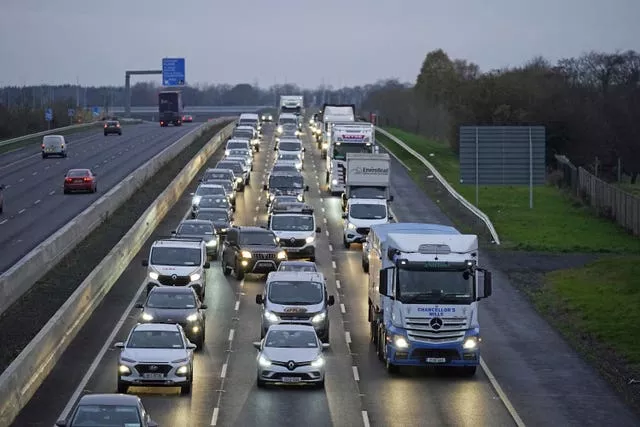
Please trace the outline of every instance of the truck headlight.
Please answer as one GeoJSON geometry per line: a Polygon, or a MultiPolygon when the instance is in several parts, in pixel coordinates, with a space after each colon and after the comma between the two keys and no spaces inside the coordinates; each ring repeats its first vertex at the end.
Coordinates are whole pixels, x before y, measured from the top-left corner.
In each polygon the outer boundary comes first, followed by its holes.
{"type": "Polygon", "coordinates": [[[325,363],[323,356],[319,356],[318,358],[311,362],[311,366],[317,368],[324,366],[324,362],[325,363]]]}
{"type": "Polygon", "coordinates": [[[276,130],[278,134],[279,134],[283,132],[283,127],[280,125],[279,125],[276,130]]]}
{"type": "Polygon", "coordinates": [[[264,314],[265,320],[266,320],[271,323],[276,323],[280,320],[278,316],[273,313],[269,311],[265,311],[264,314]]]}
{"type": "Polygon", "coordinates": [[[250,259],[252,258],[252,254],[248,251],[245,250],[241,251],[241,257],[246,259],[250,259]]]}
{"type": "Polygon", "coordinates": [[[405,337],[401,336],[396,336],[393,341],[395,347],[401,349],[405,349],[409,347],[409,343],[407,339],[405,337]]]}
{"type": "Polygon", "coordinates": [[[192,274],[189,276],[191,281],[193,282],[199,280],[201,277],[202,276],[198,273],[194,273],[196,274],[192,274]]]}
{"type": "Polygon", "coordinates": [[[260,354],[258,362],[261,367],[265,368],[271,366],[271,361],[264,356],[260,354]]]}
{"type": "Polygon", "coordinates": [[[153,272],[149,272],[149,277],[153,280],[158,280],[159,276],[159,274],[155,272],[151,271],[153,272]]]}
{"type": "Polygon", "coordinates": [[[146,312],[141,315],[143,316],[141,316],[144,321],[151,321],[153,320],[153,316],[152,316],[146,312]]]}
{"type": "Polygon", "coordinates": [[[463,348],[467,350],[471,350],[477,348],[478,344],[478,338],[474,336],[472,336],[466,338],[463,344],[463,348]]]}
{"type": "Polygon", "coordinates": [[[243,178],[241,177],[237,177],[236,180],[237,183],[241,183],[243,182],[243,178]]]}
{"type": "Polygon", "coordinates": [[[312,317],[311,321],[315,324],[323,322],[326,318],[326,312],[321,312],[312,317]]]}
{"type": "Polygon", "coordinates": [[[276,257],[279,260],[286,260],[287,256],[285,251],[282,251],[278,253],[276,257]]]}
{"type": "Polygon", "coordinates": [[[194,321],[198,320],[198,315],[195,313],[190,315],[185,319],[189,322],[196,322],[194,321]]]}
{"type": "Polygon", "coordinates": [[[349,224],[348,222],[347,229],[351,230],[355,230],[356,228],[356,226],[354,224],[350,223],[349,224]]]}
{"type": "Polygon", "coordinates": [[[229,156],[230,152],[230,150],[226,149],[225,152],[225,156],[229,156]]]}
{"type": "Polygon", "coordinates": [[[297,196],[297,200],[300,202],[304,201],[303,200],[303,196],[304,195],[300,194],[297,196]]]}
{"type": "Polygon", "coordinates": [[[308,236],[305,240],[307,244],[313,243],[315,240],[315,236],[308,236]]]}

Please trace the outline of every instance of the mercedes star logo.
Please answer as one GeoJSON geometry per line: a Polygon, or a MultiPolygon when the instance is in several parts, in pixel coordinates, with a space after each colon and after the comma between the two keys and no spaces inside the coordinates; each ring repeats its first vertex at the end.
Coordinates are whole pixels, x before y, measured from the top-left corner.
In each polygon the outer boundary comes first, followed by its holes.
{"type": "Polygon", "coordinates": [[[158,366],[154,365],[150,365],[149,368],[150,371],[156,371],[158,370],[158,366]]]}
{"type": "Polygon", "coordinates": [[[177,275],[175,274],[174,274],[170,277],[174,280],[178,279],[177,278],[177,275]]]}
{"type": "Polygon", "coordinates": [[[289,361],[287,364],[287,368],[290,370],[294,370],[295,368],[295,362],[293,361],[289,361]]]}
{"type": "Polygon", "coordinates": [[[430,326],[435,330],[439,330],[443,326],[443,322],[442,319],[438,318],[432,318],[430,321],[430,326]]]}

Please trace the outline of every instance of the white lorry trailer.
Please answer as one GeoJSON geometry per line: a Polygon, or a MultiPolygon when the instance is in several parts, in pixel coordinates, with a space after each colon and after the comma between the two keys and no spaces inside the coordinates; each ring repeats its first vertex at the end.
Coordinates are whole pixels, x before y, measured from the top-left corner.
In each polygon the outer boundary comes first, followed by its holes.
{"type": "Polygon", "coordinates": [[[365,199],[380,199],[389,201],[393,201],[393,197],[390,193],[391,160],[389,155],[385,153],[377,153],[347,153],[346,158],[346,167],[344,188],[344,192],[342,196],[342,207],[343,211],[346,209],[347,201],[352,198],[365,199]]]}
{"type": "Polygon", "coordinates": [[[355,123],[355,105],[351,104],[324,104],[323,107],[321,117],[320,119],[322,123],[322,139],[321,154],[324,160],[327,156],[328,147],[331,141],[332,126],[336,122],[340,122],[355,123]]]}
{"type": "Polygon", "coordinates": [[[326,164],[326,180],[329,190],[332,195],[339,195],[345,191],[346,177],[346,158],[349,153],[360,153],[369,154],[377,152],[377,148],[375,145],[375,131],[373,125],[369,123],[355,122],[351,123],[347,122],[335,122],[331,129],[331,138],[327,153],[326,164]]]}
{"type": "Polygon", "coordinates": [[[436,234],[421,231],[418,224],[414,231],[380,232],[373,225],[368,236],[370,269],[368,289],[368,315],[371,337],[379,356],[391,374],[400,366],[436,366],[456,369],[465,376],[473,376],[480,362],[480,327],[478,317],[478,301],[492,294],[492,277],[490,272],[478,266],[478,240],[476,235],[450,234],[436,234]]]}
{"type": "Polygon", "coordinates": [[[303,114],[304,104],[304,97],[301,95],[284,95],[280,97],[279,113],[291,113],[300,116],[303,114]]]}

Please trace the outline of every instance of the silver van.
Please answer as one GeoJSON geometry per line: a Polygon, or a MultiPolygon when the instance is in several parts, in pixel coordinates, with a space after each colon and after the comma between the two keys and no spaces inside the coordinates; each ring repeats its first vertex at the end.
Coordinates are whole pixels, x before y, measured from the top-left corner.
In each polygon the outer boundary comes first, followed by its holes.
{"type": "Polygon", "coordinates": [[[64,136],[60,135],[47,135],[43,137],[42,147],[42,158],[46,158],[50,156],[56,156],[67,157],[67,145],[64,136]]]}

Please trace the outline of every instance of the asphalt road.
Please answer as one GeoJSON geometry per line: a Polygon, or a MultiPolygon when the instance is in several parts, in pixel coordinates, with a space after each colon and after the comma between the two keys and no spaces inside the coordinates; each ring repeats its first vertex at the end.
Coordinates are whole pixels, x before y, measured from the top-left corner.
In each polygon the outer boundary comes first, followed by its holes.
{"type": "MultiPolygon", "coordinates": [[[[481,370],[471,380],[412,368],[391,377],[376,358],[369,340],[366,316],[366,277],[361,268],[361,253],[355,246],[350,250],[343,249],[339,200],[318,189],[324,184],[324,170],[317,151],[307,140],[305,173],[310,189],[306,200],[316,208],[316,217],[322,229],[318,244],[317,262],[327,277],[329,294],[336,295],[336,305],[330,309],[331,325],[331,349],[328,353],[326,390],[258,389],[255,384],[255,351],[250,343],[259,339],[259,308],[253,300],[264,284],[251,276],[240,282],[222,275],[217,261],[210,270],[206,300],[208,305],[205,350],[196,354],[194,387],[191,396],[180,396],[177,389],[132,388],[129,392],[140,395],[153,418],[162,426],[255,426],[378,426],[397,425],[440,426],[444,425],[497,426],[515,426],[513,413],[519,414],[527,425],[608,425],[625,426],[638,425],[638,421],[601,381],[514,292],[501,274],[494,275],[496,282],[493,297],[481,303],[481,323],[483,330],[483,356],[492,373],[481,370]]],[[[130,309],[141,293],[145,272],[139,261],[146,256],[152,237],[126,271],[40,389],[15,422],[15,426],[49,426],[85,392],[115,392],[117,351],[111,345],[123,339],[135,322],[138,312],[130,309]]],[[[418,221],[449,222],[432,202],[425,198],[398,162],[393,163],[394,214],[399,221],[418,221]]],[[[273,151],[263,148],[257,157],[251,186],[239,197],[236,224],[263,224],[266,219],[263,194],[260,190],[267,162],[271,164],[273,151]]],[[[159,236],[167,236],[189,209],[190,199],[187,192],[155,233],[159,236]]],[[[218,161],[218,153],[210,163],[218,161]]]]}
{"type": "Polygon", "coordinates": [[[6,185],[4,213],[0,215],[0,273],[6,270],[35,247],[77,215],[138,167],[187,133],[195,129],[199,124],[186,124],[181,127],[160,128],[158,124],[145,123],[136,125],[123,126],[123,136],[111,135],[104,137],[102,129],[68,135],[68,158],[41,158],[39,144],[0,155],[0,183],[6,185]],[[64,174],[71,168],[89,168],[97,173],[98,192],[94,194],[63,194],[62,190],[64,174]]]}

